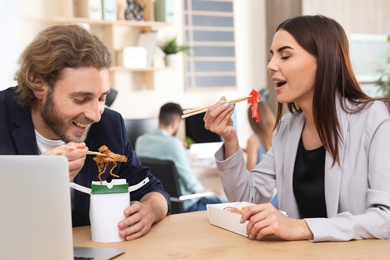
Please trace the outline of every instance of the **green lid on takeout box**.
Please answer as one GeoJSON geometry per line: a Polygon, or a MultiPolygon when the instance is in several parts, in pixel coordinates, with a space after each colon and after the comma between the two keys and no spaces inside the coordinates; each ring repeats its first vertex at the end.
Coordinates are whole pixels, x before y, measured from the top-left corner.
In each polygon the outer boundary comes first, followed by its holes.
{"type": "Polygon", "coordinates": [[[92,182],[91,187],[91,194],[95,195],[98,194],[107,194],[124,193],[128,193],[129,191],[128,187],[129,189],[128,183],[119,182],[115,182],[118,180],[112,180],[111,184],[104,181],[101,185],[100,182],[92,182]]]}

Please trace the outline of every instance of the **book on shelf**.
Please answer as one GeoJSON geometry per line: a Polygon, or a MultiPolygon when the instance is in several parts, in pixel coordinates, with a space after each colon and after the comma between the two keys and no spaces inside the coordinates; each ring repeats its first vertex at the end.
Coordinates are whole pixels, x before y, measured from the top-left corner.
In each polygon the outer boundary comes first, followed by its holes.
{"type": "Polygon", "coordinates": [[[147,51],[147,61],[146,66],[148,67],[152,67],[154,66],[153,61],[154,61],[155,49],[157,45],[157,32],[153,31],[151,32],[141,32],[138,38],[137,45],[139,47],[144,47],[147,51]]]}

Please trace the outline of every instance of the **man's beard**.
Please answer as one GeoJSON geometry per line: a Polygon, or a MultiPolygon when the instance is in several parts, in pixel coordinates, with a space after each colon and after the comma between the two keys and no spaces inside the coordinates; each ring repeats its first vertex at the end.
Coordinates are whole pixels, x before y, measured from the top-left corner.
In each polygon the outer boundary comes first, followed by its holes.
{"type": "MultiPolygon", "coordinates": [[[[47,96],[46,102],[42,104],[41,111],[40,110],[41,116],[45,122],[47,127],[51,129],[60,139],[66,143],[73,142],[79,143],[80,142],[84,142],[87,136],[88,132],[84,133],[78,133],[75,135],[67,135],[66,132],[69,128],[66,123],[63,119],[58,111],[56,106],[53,100],[53,91],[50,91],[47,96]]],[[[82,121],[90,123],[90,120],[84,118],[82,121]]]]}

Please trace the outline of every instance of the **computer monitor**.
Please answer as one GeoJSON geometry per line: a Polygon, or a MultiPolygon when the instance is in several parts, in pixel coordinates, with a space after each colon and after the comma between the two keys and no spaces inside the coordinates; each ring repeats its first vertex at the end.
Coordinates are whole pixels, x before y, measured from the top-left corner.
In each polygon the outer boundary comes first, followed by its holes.
{"type": "Polygon", "coordinates": [[[139,136],[149,132],[155,129],[157,129],[158,125],[158,119],[157,117],[153,117],[151,118],[130,119],[124,119],[125,123],[125,126],[127,131],[128,137],[130,141],[134,148],[136,140],[139,136]]]}
{"type": "Polygon", "coordinates": [[[219,135],[212,132],[206,129],[205,130],[203,118],[205,114],[206,113],[202,113],[200,114],[185,118],[185,123],[186,137],[190,138],[196,143],[220,142],[222,141],[222,139],[219,135]]]}

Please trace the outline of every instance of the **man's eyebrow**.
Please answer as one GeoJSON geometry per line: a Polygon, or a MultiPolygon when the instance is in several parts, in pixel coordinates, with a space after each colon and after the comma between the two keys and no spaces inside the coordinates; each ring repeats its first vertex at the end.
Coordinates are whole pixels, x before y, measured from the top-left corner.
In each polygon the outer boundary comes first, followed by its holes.
{"type": "Polygon", "coordinates": [[[74,92],[70,93],[70,96],[90,96],[94,95],[90,92],[78,91],[79,92],[74,92]]]}
{"type": "MultiPolygon", "coordinates": [[[[290,49],[294,50],[292,47],[288,46],[283,46],[277,49],[278,54],[279,53],[286,49],[290,49]]],[[[275,54],[274,53],[271,49],[270,52],[271,54],[275,54]]]]}
{"type": "MultiPolygon", "coordinates": [[[[95,95],[91,92],[80,91],[71,93],[70,92],[70,96],[91,96],[95,95]]],[[[109,95],[107,94],[111,91],[109,90],[105,92],[101,95],[109,95]]]]}

